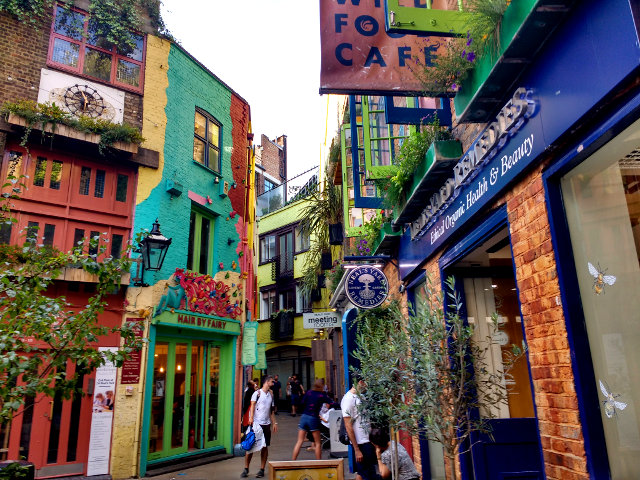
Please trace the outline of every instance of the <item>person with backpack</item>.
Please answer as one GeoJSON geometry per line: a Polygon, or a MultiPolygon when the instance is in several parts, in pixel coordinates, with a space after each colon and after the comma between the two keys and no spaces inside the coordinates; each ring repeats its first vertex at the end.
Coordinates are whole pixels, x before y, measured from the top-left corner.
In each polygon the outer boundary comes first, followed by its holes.
{"type": "MultiPolygon", "coordinates": [[[[258,478],[264,477],[264,471],[268,456],[268,446],[270,445],[271,433],[277,433],[278,424],[275,420],[274,409],[274,401],[271,389],[274,380],[272,376],[268,375],[264,377],[262,388],[254,392],[251,398],[251,406],[249,412],[249,425],[259,425],[261,429],[264,441],[264,446],[260,449],[261,462],[261,466],[256,476],[258,478]],[[273,431],[271,428],[273,424],[273,431]]],[[[247,452],[245,455],[245,467],[241,475],[242,479],[248,477],[250,463],[254,452],[247,452]]]]}
{"type": "Polygon", "coordinates": [[[358,376],[356,385],[349,390],[342,398],[341,405],[344,426],[351,445],[354,448],[356,480],[377,480],[377,475],[376,470],[377,460],[374,446],[369,441],[368,426],[362,417],[361,405],[361,401],[358,394],[366,390],[366,383],[358,376]]]}

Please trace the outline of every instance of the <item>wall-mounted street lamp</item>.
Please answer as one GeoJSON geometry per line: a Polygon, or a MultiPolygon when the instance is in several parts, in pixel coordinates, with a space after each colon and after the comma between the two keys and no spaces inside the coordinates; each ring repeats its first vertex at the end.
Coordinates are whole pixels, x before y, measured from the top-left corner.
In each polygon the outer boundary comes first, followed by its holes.
{"type": "Polygon", "coordinates": [[[166,254],[173,239],[165,237],[161,232],[158,218],[153,224],[152,229],[147,236],[140,241],[137,252],[141,253],[142,266],[140,272],[133,280],[135,286],[149,286],[143,282],[144,271],[159,271],[162,267],[166,254]]]}

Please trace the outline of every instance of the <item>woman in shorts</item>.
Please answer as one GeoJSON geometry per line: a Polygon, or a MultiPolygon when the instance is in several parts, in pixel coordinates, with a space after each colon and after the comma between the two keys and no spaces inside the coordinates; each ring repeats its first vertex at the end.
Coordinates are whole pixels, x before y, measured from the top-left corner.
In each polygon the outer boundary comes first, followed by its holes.
{"type": "Polygon", "coordinates": [[[324,383],[322,379],[317,379],[312,389],[306,392],[302,400],[302,415],[298,427],[298,436],[296,444],[293,451],[292,460],[296,460],[307,433],[309,433],[313,436],[315,449],[315,456],[317,460],[321,460],[322,448],[320,438],[320,422],[319,413],[324,403],[331,403],[331,401],[326,395],[323,390],[324,383]]]}

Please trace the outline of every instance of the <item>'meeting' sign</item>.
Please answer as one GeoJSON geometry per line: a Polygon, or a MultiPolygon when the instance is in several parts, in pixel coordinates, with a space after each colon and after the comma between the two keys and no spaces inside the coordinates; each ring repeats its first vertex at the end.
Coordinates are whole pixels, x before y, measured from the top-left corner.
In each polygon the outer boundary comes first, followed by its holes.
{"type": "Polygon", "coordinates": [[[303,328],[308,329],[316,329],[338,327],[341,325],[338,313],[334,312],[313,312],[311,313],[303,313],[303,328]]]}

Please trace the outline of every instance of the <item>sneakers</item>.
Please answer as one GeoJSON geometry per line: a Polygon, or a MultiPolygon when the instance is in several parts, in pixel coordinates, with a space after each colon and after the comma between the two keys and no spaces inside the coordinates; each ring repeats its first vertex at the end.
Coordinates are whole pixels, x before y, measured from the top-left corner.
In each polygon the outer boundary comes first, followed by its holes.
{"type": "Polygon", "coordinates": [[[256,477],[257,478],[265,477],[264,476],[264,469],[261,469],[257,472],[256,477]]]}
{"type": "Polygon", "coordinates": [[[241,474],[240,477],[244,478],[248,477],[248,470],[246,467],[241,474]]]}

